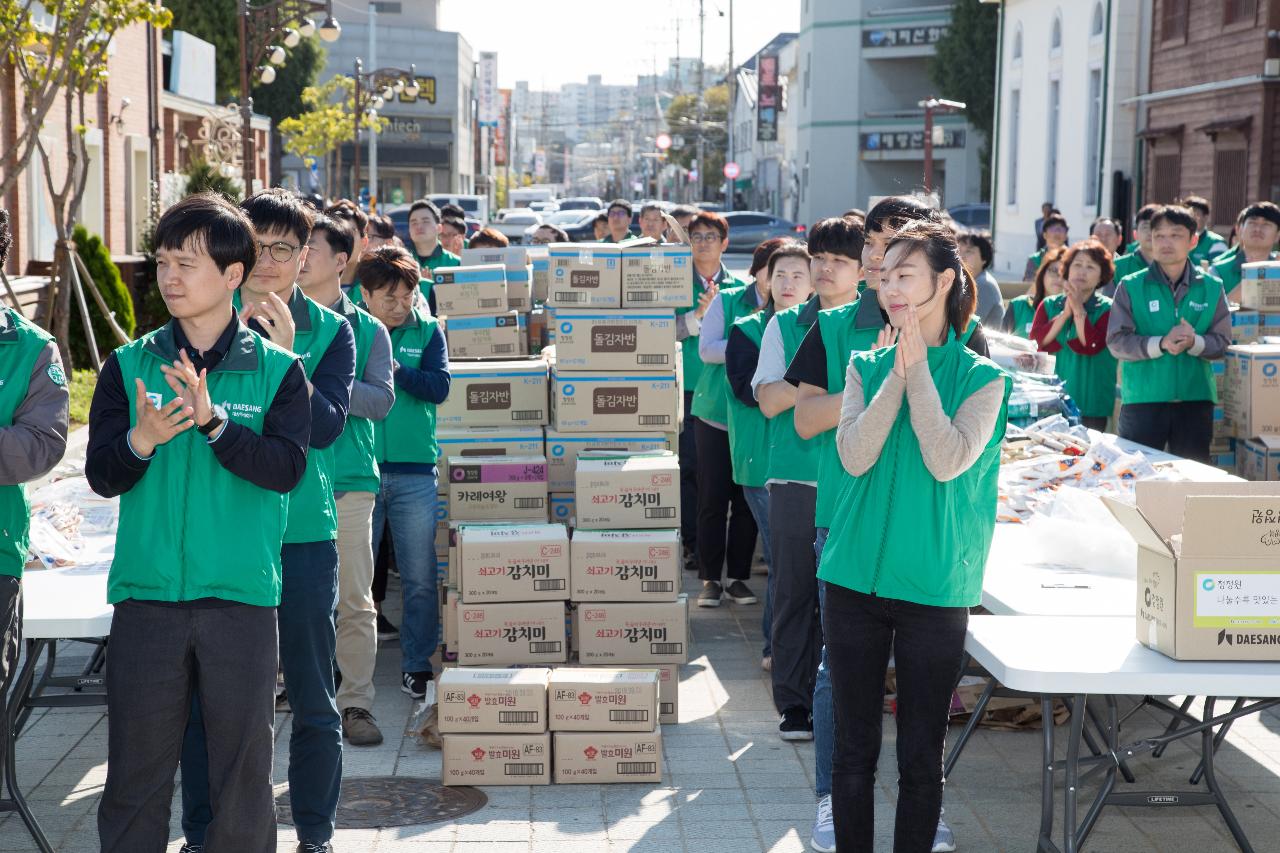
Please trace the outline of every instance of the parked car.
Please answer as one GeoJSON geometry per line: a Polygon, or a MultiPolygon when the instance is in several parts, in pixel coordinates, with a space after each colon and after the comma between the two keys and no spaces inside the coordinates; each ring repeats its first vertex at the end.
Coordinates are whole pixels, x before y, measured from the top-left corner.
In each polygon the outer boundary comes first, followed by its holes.
{"type": "Polygon", "coordinates": [[[581,210],[591,210],[596,211],[603,210],[605,206],[604,201],[598,197],[572,197],[558,200],[560,211],[581,210]]]}
{"type": "Polygon", "coordinates": [[[526,208],[514,208],[501,210],[491,227],[503,234],[514,245],[523,243],[525,230],[531,226],[537,227],[542,221],[541,214],[526,208]]]}
{"type": "Polygon", "coordinates": [[[789,237],[799,240],[805,240],[807,230],[806,226],[783,219],[766,212],[754,211],[735,211],[722,214],[729,223],[729,246],[727,251],[737,253],[752,252],[762,242],[773,237],[789,237]]]}
{"type": "Polygon", "coordinates": [[[531,225],[526,228],[523,235],[523,243],[530,243],[537,229],[543,225],[553,225],[564,230],[572,242],[589,242],[594,240],[593,222],[598,214],[593,210],[572,210],[570,211],[559,211],[544,215],[540,223],[531,225]]]}
{"type": "Polygon", "coordinates": [[[966,203],[949,208],[947,212],[957,224],[974,229],[986,229],[990,227],[991,217],[991,208],[989,204],[981,203],[966,203]]]}
{"type": "Polygon", "coordinates": [[[557,201],[533,201],[526,207],[530,210],[544,214],[554,213],[561,209],[557,201]]]}
{"type": "MultiPolygon", "coordinates": [[[[410,205],[405,204],[384,210],[384,214],[390,217],[398,235],[405,244],[409,246],[409,238],[408,219],[410,205]]],[[[467,226],[466,238],[470,238],[483,226],[480,220],[467,217],[465,221],[467,226]]]]}
{"type": "Polygon", "coordinates": [[[488,197],[481,195],[457,195],[435,194],[428,197],[439,208],[451,203],[456,204],[462,208],[468,219],[474,218],[481,222],[487,222],[489,217],[488,197]]]}

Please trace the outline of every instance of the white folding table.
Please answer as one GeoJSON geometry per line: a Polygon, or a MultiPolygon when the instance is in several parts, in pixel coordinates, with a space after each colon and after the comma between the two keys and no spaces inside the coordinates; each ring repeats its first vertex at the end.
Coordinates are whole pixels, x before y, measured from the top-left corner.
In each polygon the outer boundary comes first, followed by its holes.
{"type": "Polygon", "coordinates": [[[1085,567],[1073,565],[1066,559],[1060,562],[1029,563],[1026,555],[1035,551],[1032,540],[1036,533],[1034,525],[1012,524],[996,524],[983,582],[982,606],[991,613],[999,615],[1130,616],[1135,613],[1135,574],[1123,577],[1092,572],[1085,567]]]}
{"type": "Polygon", "coordinates": [[[1280,703],[1280,663],[1177,661],[1137,643],[1133,618],[1112,617],[972,616],[967,632],[966,651],[1000,683],[1015,690],[1039,696],[1044,720],[1043,733],[1041,824],[1037,850],[1052,853],[1076,853],[1084,843],[1105,806],[1216,806],[1242,851],[1254,851],[1230,808],[1214,772],[1215,729],[1280,703]],[[1205,791],[1115,792],[1116,776],[1126,760],[1198,733],[1205,791]],[[1206,697],[1202,719],[1198,719],[1166,703],[1162,707],[1182,722],[1183,727],[1121,745],[1116,700],[1117,696],[1197,695],[1206,697]],[[1098,755],[1080,755],[1089,695],[1103,698],[1109,717],[1100,730],[1107,742],[1098,755]],[[1054,762],[1053,698],[1064,697],[1072,713],[1065,761],[1054,762]],[[1082,820],[1077,823],[1077,801],[1083,768],[1103,774],[1101,788],[1082,820]],[[1053,842],[1054,772],[1064,774],[1064,811],[1063,848],[1053,842]],[[1267,697],[1237,700],[1230,712],[1214,715],[1216,697],[1267,697]]]}

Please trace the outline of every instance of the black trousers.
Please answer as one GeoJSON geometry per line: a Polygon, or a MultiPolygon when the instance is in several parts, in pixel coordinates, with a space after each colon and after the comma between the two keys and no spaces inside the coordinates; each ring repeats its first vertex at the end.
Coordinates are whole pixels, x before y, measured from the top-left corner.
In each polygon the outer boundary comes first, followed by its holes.
{"type": "Polygon", "coordinates": [[[373,541],[380,543],[375,555],[374,575],[371,588],[373,600],[379,604],[385,600],[389,574],[389,569],[394,559],[393,547],[391,541],[393,537],[389,535],[384,535],[388,526],[384,519],[383,530],[373,530],[373,541]]]}
{"type": "Polygon", "coordinates": [[[678,447],[681,484],[681,537],[684,548],[696,554],[698,506],[697,453],[694,424],[698,420],[689,414],[692,406],[693,391],[685,391],[684,396],[684,419],[679,436],[678,447]]]}
{"type": "Polygon", "coordinates": [[[1105,432],[1108,418],[1104,417],[1093,417],[1081,416],[1081,423],[1086,427],[1101,432],[1105,432]]]}
{"type": "Polygon", "coordinates": [[[1121,437],[1160,451],[1207,464],[1211,461],[1210,448],[1212,441],[1214,404],[1209,401],[1166,403],[1134,403],[1122,405],[1119,418],[1119,433],[1121,437]]]}
{"type": "Polygon", "coordinates": [[[824,588],[823,618],[833,695],[835,730],[832,782],[832,800],[837,848],[843,853],[874,853],[874,800],[877,794],[876,771],[881,747],[884,683],[890,653],[894,656],[897,680],[897,738],[898,791],[893,853],[930,853],[940,813],[943,789],[942,760],[952,694],[962,668],[968,613],[967,608],[943,608],[866,595],[828,582],[824,588]]]}
{"type": "Polygon", "coordinates": [[[772,657],[771,678],[775,705],[780,714],[796,707],[812,713],[814,688],[822,643],[814,544],[816,533],[814,525],[816,498],[816,487],[795,483],[775,483],[770,488],[770,542],[772,551],[770,568],[773,591],[771,638],[772,657]]]}
{"type": "Polygon", "coordinates": [[[106,669],[108,716],[108,772],[97,818],[102,853],[162,853],[168,848],[174,779],[197,677],[208,746],[208,776],[212,817],[206,838],[208,853],[275,853],[276,823],[272,786],[274,695],[278,658],[276,608],[241,605],[207,608],[168,607],[127,600],[115,605],[110,641],[110,662],[106,669]]]}
{"type": "Polygon", "coordinates": [[[749,578],[758,529],[740,486],[733,482],[731,458],[727,431],[716,428],[696,419],[698,513],[697,518],[697,554],[700,579],[720,582],[725,574],[729,580],[745,580],[749,578]]]}

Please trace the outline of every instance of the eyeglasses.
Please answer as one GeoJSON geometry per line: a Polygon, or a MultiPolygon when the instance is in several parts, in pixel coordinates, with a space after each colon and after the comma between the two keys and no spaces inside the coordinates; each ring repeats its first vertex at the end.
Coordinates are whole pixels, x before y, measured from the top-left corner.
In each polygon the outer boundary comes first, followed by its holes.
{"type": "Polygon", "coordinates": [[[534,236],[531,240],[531,244],[544,245],[549,244],[553,242],[554,239],[540,236],[534,236]]]}
{"type": "Polygon", "coordinates": [[[630,218],[631,214],[624,210],[620,209],[616,209],[608,212],[608,218],[630,218]]]}
{"type": "Polygon", "coordinates": [[[721,242],[723,238],[716,232],[708,231],[689,234],[690,243],[710,243],[721,242]]]}
{"type": "Polygon", "coordinates": [[[302,247],[294,245],[284,241],[278,241],[269,244],[257,241],[258,249],[257,256],[260,258],[264,250],[269,252],[271,258],[278,263],[286,263],[292,260],[294,256],[302,247]]]}

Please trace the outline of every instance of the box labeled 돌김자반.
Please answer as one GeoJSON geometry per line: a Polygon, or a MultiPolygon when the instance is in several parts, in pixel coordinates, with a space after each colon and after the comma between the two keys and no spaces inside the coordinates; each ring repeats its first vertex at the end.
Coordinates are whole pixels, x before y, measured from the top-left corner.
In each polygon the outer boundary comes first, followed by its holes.
{"type": "Polygon", "coordinates": [[[1241,308],[1253,309],[1265,314],[1280,312],[1280,261],[1262,261],[1242,264],[1239,291],[1241,308]]]}
{"type": "Polygon", "coordinates": [[[687,662],[688,644],[687,601],[683,594],[676,601],[657,603],[620,603],[606,602],[578,605],[574,629],[580,664],[595,664],[624,665],[687,662]]]}
{"type": "Polygon", "coordinates": [[[507,520],[547,521],[546,461],[543,456],[476,456],[472,457],[454,457],[449,460],[449,502],[451,519],[461,521],[507,520]]]}
{"type": "Polygon", "coordinates": [[[583,530],[576,531],[571,544],[571,600],[577,602],[624,601],[675,601],[680,589],[681,555],[679,531],[674,529],[654,530],[583,530]]]}
{"type": "Polygon", "coordinates": [[[660,730],[648,732],[577,732],[561,731],[554,734],[555,759],[554,780],[557,784],[657,783],[662,781],[662,746],[660,730]]]}
{"type": "Polygon", "coordinates": [[[607,731],[650,732],[658,725],[659,678],[656,670],[592,667],[562,667],[552,671],[547,685],[548,725],[551,731],[607,731]]]}
{"type": "Polygon", "coordinates": [[[433,290],[438,314],[445,316],[489,314],[507,310],[506,272],[502,265],[491,264],[467,267],[441,267],[433,273],[433,290]]]}
{"type": "Polygon", "coordinates": [[[1280,345],[1268,344],[1230,345],[1225,356],[1226,366],[1223,401],[1226,419],[1230,422],[1235,438],[1248,439],[1256,436],[1280,434],[1280,345]]]}
{"type": "Polygon", "coordinates": [[[458,632],[458,664],[464,666],[506,666],[522,664],[553,664],[567,662],[567,638],[564,603],[558,602],[533,602],[470,604],[459,603],[457,616],[458,632]]]}
{"type": "Polygon", "coordinates": [[[550,322],[556,353],[557,369],[564,371],[613,371],[636,372],[671,370],[675,362],[676,333],[675,316],[672,311],[581,311],[570,309],[555,309],[550,322]]]}
{"type": "Polygon", "coordinates": [[[440,481],[447,485],[449,478],[447,463],[448,458],[458,456],[532,456],[543,455],[545,448],[544,432],[540,427],[524,426],[499,427],[443,428],[436,431],[440,457],[440,481]]]}
{"type": "Polygon", "coordinates": [[[1138,641],[1171,657],[1182,660],[1280,661],[1280,483],[1139,481],[1135,485],[1136,506],[1105,497],[1103,501],[1138,544],[1136,619],[1138,641]]]}
{"type": "Polygon", "coordinates": [[[553,372],[552,405],[553,424],[556,431],[582,433],[655,431],[676,432],[681,419],[682,399],[678,370],[658,373],[610,374],[566,372],[556,367],[553,372]]]}
{"type": "Polygon", "coordinates": [[[693,271],[691,246],[674,244],[667,245],[626,246],[622,247],[622,306],[628,308],[688,308],[693,306],[693,271]]]}
{"type": "Polygon", "coordinates": [[[621,308],[621,251],[615,244],[585,243],[549,244],[550,274],[548,305],[566,308],[621,308]]]}
{"type": "Polygon", "coordinates": [[[534,785],[550,784],[551,763],[551,737],[550,733],[534,734],[499,734],[463,732],[442,735],[442,781],[445,786],[534,785]]]}
{"type": "Polygon", "coordinates": [[[537,734],[547,730],[547,704],[549,669],[536,667],[503,669],[452,668],[440,674],[437,681],[439,729],[441,733],[470,732],[537,734]]]}
{"type": "Polygon", "coordinates": [[[450,429],[492,426],[542,426],[548,422],[548,366],[541,358],[517,361],[459,362],[450,364],[451,383],[448,398],[437,407],[437,428],[450,429]]]}
{"type": "Polygon", "coordinates": [[[528,354],[527,315],[513,310],[498,314],[452,316],[445,318],[444,323],[449,358],[509,358],[528,354]]]}
{"type": "Polygon", "coordinates": [[[548,483],[551,491],[570,491],[576,488],[575,476],[577,460],[581,453],[589,451],[604,451],[616,454],[634,453],[673,449],[667,433],[653,432],[606,433],[585,434],[579,433],[562,433],[549,429],[546,433],[545,451],[548,462],[548,483]]]}
{"type": "Polygon", "coordinates": [[[544,523],[516,525],[466,525],[458,530],[456,558],[463,602],[468,603],[567,600],[570,570],[570,543],[566,528],[561,524],[544,523]]]}
{"type": "Polygon", "coordinates": [[[584,453],[579,456],[576,471],[576,527],[585,530],[654,529],[679,527],[680,519],[680,477],[678,456],[668,451],[656,451],[651,453],[627,455],[584,453]]]}

